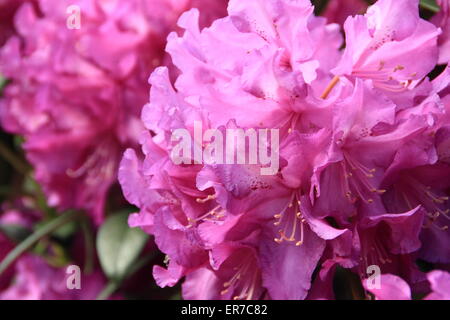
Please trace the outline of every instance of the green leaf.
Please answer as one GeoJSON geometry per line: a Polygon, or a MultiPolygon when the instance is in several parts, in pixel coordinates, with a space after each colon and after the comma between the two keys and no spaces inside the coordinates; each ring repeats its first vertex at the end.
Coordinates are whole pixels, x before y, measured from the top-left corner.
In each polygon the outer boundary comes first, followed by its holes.
{"type": "Polygon", "coordinates": [[[420,2],[420,6],[425,9],[429,10],[436,13],[440,11],[440,7],[439,6],[436,2],[435,0],[421,0],[420,2]]]}
{"type": "Polygon", "coordinates": [[[129,227],[127,222],[128,216],[128,212],[122,212],[109,217],[101,227],[98,234],[96,244],[101,265],[105,274],[111,279],[120,280],[127,274],[128,270],[133,264],[143,249],[148,239],[148,235],[139,229],[129,227]]]}

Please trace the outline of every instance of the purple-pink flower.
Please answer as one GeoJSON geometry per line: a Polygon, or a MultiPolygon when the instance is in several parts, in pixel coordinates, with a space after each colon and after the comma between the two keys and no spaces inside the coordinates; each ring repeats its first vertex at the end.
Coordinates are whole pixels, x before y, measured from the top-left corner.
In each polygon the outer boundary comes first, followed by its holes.
{"type": "Polygon", "coordinates": [[[439,38],[438,42],[439,46],[439,64],[447,64],[450,60],[450,38],[449,34],[450,30],[450,4],[448,0],[437,0],[438,5],[440,6],[440,10],[431,20],[434,24],[442,29],[442,33],[439,38]]]}
{"type": "Polygon", "coordinates": [[[10,36],[14,33],[13,18],[14,14],[23,1],[24,0],[1,0],[0,3],[0,46],[2,46],[10,36]]]}
{"type": "Polygon", "coordinates": [[[66,268],[56,268],[48,265],[47,262],[40,257],[31,255],[25,255],[18,260],[15,264],[14,274],[8,287],[0,291],[0,300],[94,300],[102,290],[106,284],[106,280],[102,274],[98,271],[94,273],[87,275],[82,274],[80,281],[82,288],[70,288],[67,283],[70,274],[66,272],[66,268]]]}
{"type": "Polygon", "coordinates": [[[61,209],[78,208],[88,210],[98,224],[102,219],[106,196],[111,185],[115,183],[118,163],[124,148],[136,146],[142,126],[139,120],[141,108],[148,99],[148,76],[155,67],[164,64],[170,64],[164,52],[165,40],[168,33],[175,28],[175,23],[180,13],[193,6],[200,7],[206,11],[205,25],[223,12],[227,1],[171,1],[167,0],[151,1],[113,1],[107,2],[90,0],[70,1],[59,1],[39,0],[36,4],[26,0],[14,16],[15,33],[0,50],[0,73],[11,81],[4,91],[4,98],[0,103],[0,115],[3,128],[8,131],[25,137],[24,147],[28,159],[33,165],[37,181],[42,184],[50,205],[61,209]],[[81,25],[69,28],[67,8],[76,5],[79,10],[81,25]]]}
{"type": "Polygon", "coordinates": [[[344,75],[372,80],[374,86],[387,91],[394,92],[403,91],[414,83],[424,78],[433,68],[436,64],[438,57],[437,41],[441,31],[429,22],[420,18],[418,8],[419,0],[379,0],[376,4],[368,8],[367,12],[364,16],[360,15],[348,18],[343,26],[346,36],[346,46],[341,61],[333,71],[337,76],[344,75]]]}
{"type": "MultiPolygon", "coordinates": [[[[401,278],[392,274],[382,274],[380,280],[380,288],[370,288],[365,284],[366,289],[374,295],[376,300],[411,300],[412,296],[411,289],[408,284],[401,278]]],[[[427,277],[431,292],[426,295],[423,299],[426,300],[450,300],[450,274],[447,272],[439,270],[428,272],[427,277]]]]}
{"type": "MultiPolygon", "coordinates": [[[[314,16],[310,1],[269,0],[245,1],[231,0],[228,7],[228,17],[216,20],[208,29],[199,27],[199,11],[192,10],[184,14],[178,22],[184,32],[169,34],[167,50],[180,73],[173,85],[168,70],[160,67],[152,73],[150,101],[143,109],[142,121],[147,130],[141,137],[143,156],[131,149],[125,152],[119,170],[119,179],[127,200],[139,208],[139,212],[130,216],[129,224],[154,235],[156,244],[167,256],[167,267],[156,266],[152,272],[159,286],[173,286],[184,277],[183,296],[189,299],[279,299],[332,298],[332,279],[337,266],[349,269],[364,280],[369,266],[378,265],[383,272],[406,279],[392,282],[389,288],[414,286],[426,278],[414,262],[418,258],[431,262],[448,263],[448,186],[446,177],[449,169],[448,152],[448,68],[434,81],[427,77],[438,61],[440,29],[419,17],[418,1],[381,0],[369,8],[366,14],[348,17],[344,25],[345,45],[338,24],[328,24],[324,18],[314,16]],[[181,128],[195,135],[195,123],[202,123],[203,130],[214,129],[224,133],[227,129],[279,129],[280,168],[275,175],[261,176],[259,164],[228,164],[216,163],[176,164],[171,159],[174,148],[171,132],[181,128]]],[[[211,142],[192,146],[205,150],[211,142]]],[[[239,149],[248,156],[250,149],[239,149]]]]}

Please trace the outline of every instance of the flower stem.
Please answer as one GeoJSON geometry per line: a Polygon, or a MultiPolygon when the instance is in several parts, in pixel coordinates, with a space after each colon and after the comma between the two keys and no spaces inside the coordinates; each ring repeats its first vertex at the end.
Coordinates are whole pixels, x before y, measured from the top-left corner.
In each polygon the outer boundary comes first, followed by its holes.
{"type": "Polygon", "coordinates": [[[121,286],[121,282],[123,281],[111,280],[104,288],[97,297],[96,300],[106,300],[121,286]]]}
{"type": "Polygon", "coordinates": [[[81,223],[81,228],[83,233],[85,249],[85,258],[84,271],[87,275],[93,272],[94,264],[94,254],[95,249],[94,246],[94,242],[92,234],[92,228],[91,228],[89,220],[85,217],[81,223]]]}
{"type": "Polygon", "coordinates": [[[332,90],[339,81],[339,77],[337,76],[335,76],[330,82],[324,91],[321,96],[322,99],[326,99],[332,90]]]}
{"type": "Polygon", "coordinates": [[[20,174],[26,175],[29,171],[29,166],[19,158],[11,151],[9,149],[1,140],[0,143],[0,156],[6,160],[16,171],[22,173],[20,174]]]}
{"type": "Polygon", "coordinates": [[[70,221],[76,218],[80,212],[78,211],[68,211],[49,222],[44,225],[38,229],[19,244],[10,252],[0,264],[0,275],[20,256],[26,251],[28,250],[37,242],[43,237],[49,234],[61,226],[70,221]]]}
{"type": "Polygon", "coordinates": [[[421,0],[420,2],[420,6],[424,9],[428,10],[434,13],[438,13],[440,10],[440,8],[438,4],[433,0],[421,0]]]}

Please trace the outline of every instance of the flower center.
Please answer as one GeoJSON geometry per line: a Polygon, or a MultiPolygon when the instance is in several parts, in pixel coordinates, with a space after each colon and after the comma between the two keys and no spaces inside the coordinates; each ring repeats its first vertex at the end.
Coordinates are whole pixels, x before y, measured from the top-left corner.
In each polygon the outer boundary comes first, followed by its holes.
{"type": "Polygon", "coordinates": [[[372,194],[382,194],[387,191],[383,189],[377,189],[373,184],[371,180],[373,179],[376,172],[376,168],[369,168],[365,166],[351,157],[344,153],[344,160],[340,162],[343,178],[341,181],[341,187],[345,196],[351,203],[355,203],[358,198],[369,204],[373,203],[372,194]]]}
{"type": "Polygon", "coordinates": [[[305,221],[300,208],[302,206],[296,191],[295,193],[294,191],[288,204],[279,214],[275,214],[274,217],[277,221],[273,224],[279,227],[278,234],[279,232],[279,237],[273,239],[276,243],[280,244],[284,241],[290,242],[294,242],[296,246],[302,245],[304,240],[304,225],[305,221]]]}
{"type": "MultiPolygon", "coordinates": [[[[191,228],[195,226],[200,222],[211,221],[209,222],[214,222],[221,221],[222,218],[225,217],[226,211],[219,205],[218,205],[209,210],[204,214],[198,217],[194,218],[192,218],[188,217],[188,223],[187,228],[191,228]]],[[[196,198],[196,202],[202,204],[204,204],[208,202],[217,198],[217,194],[212,194],[214,195],[209,195],[205,198],[196,198]]]]}
{"type": "Polygon", "coordinates": [[[445,231],[449,229],[447,224],[442,224],[441,219],[438,223],[438,218],[442,216],[446,219],[450,220],[448,204],[449,197],[445,196],[442,196],[433,191],[430,186],[426,186],[412,177],[406,177],[405,181],[407,185],[409,192],[402,191],[402,195],[406,204],[411,210],[419,205],[426,211],[426,216],[427,220],[423,227],[424,228],[434,228],[438,230],[445,231]]]}
{"type": "Polygon", "coordinates": [[[361,273],[366,274],[367,266],[374,265],[378,265],[381,261],[381,264],[392,263],[392,260],[388,258],[390,255],[387,251],[380,237],[375,234],[374,235],[374,231],[365,230],[360,234],[370,234],[363,236],[361,243],[362,244],[361,251],[361,257],[360,259],[362,268],[361,273]]]}
{"type": "Polygon", "coordinates": [[[233,268],[235,272],[231,278],[223,284],[223,290],[221,291],[221,295],[225,294],[232,290],[237,293],[233,298],[233,300],[251,300],[254,298],[256,289],[258,285],[258,280],[260,275],[256,265],[253,258],[245,258],[238,266],[233,268]]]}

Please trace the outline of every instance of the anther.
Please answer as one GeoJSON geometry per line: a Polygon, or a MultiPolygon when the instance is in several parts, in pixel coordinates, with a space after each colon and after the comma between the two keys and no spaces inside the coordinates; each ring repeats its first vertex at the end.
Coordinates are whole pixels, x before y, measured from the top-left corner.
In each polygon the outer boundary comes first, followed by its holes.
{"type": "Polygon", "coordinates": [[[217,197],[215,193],[214,195],[209,195],[205,198],[201,199],[203,198],[197,198],[196,201],[198,203],[205,203],[216,198],[217,197]]]}

